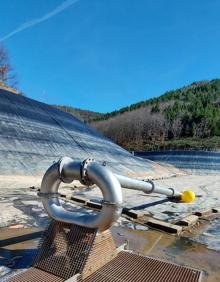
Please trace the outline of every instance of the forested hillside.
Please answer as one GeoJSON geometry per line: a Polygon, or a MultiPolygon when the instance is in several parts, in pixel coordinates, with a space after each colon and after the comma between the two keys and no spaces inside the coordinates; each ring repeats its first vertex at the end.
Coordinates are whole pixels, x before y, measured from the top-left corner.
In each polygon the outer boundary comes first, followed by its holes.
{"type": "Polygon", "coordinates": [[[112,139],[117,143],[130,150],[141,150],[177,148],[212,149],[216,149],[220,148],[220,79],[198,82],[174,91],[170,91],[159,97],[137,103],[113,112],[98,117],[90,124],[105,135],[112,139]]]}
{"type": "Polygon", "coordinates": [[[95,120],[100,118],[104,115],[100,113],[87,110],[83,110],[81,109],[75,108],[68,106],[63,106],[55,105],[55,107],[65,112],[67,112],[71,114],[76,117],[82,121],[86,122],[87,123],[92,122],[90,121],[95,120]]]}

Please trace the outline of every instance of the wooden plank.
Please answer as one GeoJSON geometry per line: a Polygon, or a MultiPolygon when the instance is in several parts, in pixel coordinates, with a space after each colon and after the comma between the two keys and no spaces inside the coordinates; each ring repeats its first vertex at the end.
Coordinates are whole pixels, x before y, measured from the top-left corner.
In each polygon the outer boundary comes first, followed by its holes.
{"type": "Polygon", "coordinates": [[[154,219],[150,219],[147,221],[147,225],[153,228],[170,233],[179,235],[182,231],[182,227],[181,226],[169,223],[154,219]]]}
{"type": "Polygon", "coordinates": [[[145,215],[144,211],[138,211],[130,209],[128,209],[124,208],[122,212],[124,214],[132,218],[137,219],[144,216],[145,215]]]}
{"type": "Polygon", "coordinates": [[[183,226],[190,226],[194,225],[198,220],[200,218],[196,215],[190,215],[186,217],[175,223],[178,225],[183,226]]]}
{"type": "Polygon", "coordinates": [[[213,213],[209,215],[200,217],[200,219],[208,220],[211,221],[215,219],[220,218],[220,213],[216,212],[213,213]]]}
{"type": "Polygon", "coordinates": [[[94,202],[90,201],[87,201],[86,206],[92,208],[100,210],[102,207],[103,206],[99,203],[94,202]]]}
{"type": "Polygon", "coordinates": [[[220,207],[216,207],[212,209],[212,212],[215,213],[220,213],[220,207]]]}
{"type": "Polygon", "coordinates": [[[29,187],[31,190],[37,190],[37,187],[33,186],[29,187]]]}
{"type": "Polygon", "coordinates": [[[202,216],[206,216],[211,215],[213,211],[210,209],[205,209],[207,210],[203,210],[195,212],[194,215],[201,217],[202,216]]]}
{"type": "Polygon", "coordinates": [[[36,192],[40,191],[40,188],[39,187],[32,186],[28,188],[31,190],[36,191],[38,191],[36,192]]]}
{"type": "Polygon", "coordinates": [[[70,200],[71,199],[73,201],[84,204],[85,206],[87,204],[88,200],[88,199],[78,196],[71,196],[70,200]]]}

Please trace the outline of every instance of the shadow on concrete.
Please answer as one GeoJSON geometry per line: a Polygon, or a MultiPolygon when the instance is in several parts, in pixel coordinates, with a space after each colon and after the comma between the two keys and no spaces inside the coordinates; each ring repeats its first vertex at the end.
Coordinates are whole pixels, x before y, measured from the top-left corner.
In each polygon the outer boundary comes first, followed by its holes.
{"type": "Polygon", "coordinates": [[[6,239],[0,241],[0,248],[11,245],[20,243],[28,240],[32,240],[38,238],[40,238],[42,235],[44,231],[37,231],[37,232],[26,234],[19,236],[14,237],[6,239]]]}
{"type": "Polygon", "coordinates": [[[162,200],[161,200],[150,203],[144,204],[137,206],[135,206],[131,208],[128,209],[130,210],[140,210],[154,206],[168,202],[178,202],[178,200],[174,198],[167,198],[162,200]]]}

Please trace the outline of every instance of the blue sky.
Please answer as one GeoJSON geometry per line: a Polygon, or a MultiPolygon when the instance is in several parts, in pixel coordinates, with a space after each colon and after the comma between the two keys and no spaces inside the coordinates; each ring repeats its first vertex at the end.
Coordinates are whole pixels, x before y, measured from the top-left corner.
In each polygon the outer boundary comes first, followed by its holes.
{"type": "Polygon", "coordinates": [[[174,89],[195,81],[220,77],[220,0],[187,0],[181,1],[171,0],[47,0],[0,0],[0,39],[9,51],[11,62],[17,73],[20,88],[28,97],[51,104],[69,105],[75,107],[103,112],[111,111],[136,102],[160,95],[169,90],[174,89]]]}

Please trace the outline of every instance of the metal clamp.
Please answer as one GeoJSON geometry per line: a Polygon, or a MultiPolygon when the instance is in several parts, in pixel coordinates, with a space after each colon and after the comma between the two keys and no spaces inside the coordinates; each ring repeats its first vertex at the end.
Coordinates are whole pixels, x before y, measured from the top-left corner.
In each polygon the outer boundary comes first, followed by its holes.
{"type": "Polygon", "coordinates": [[[109,206],[113,206],[122,207],[117,204],[117,203],[104,200],[102,200],[101,203],[102,205],[109,206]]]}
{"type": "Polygon", "coordinates": [[[150,191],[145,191],[146,194],[150,194],[153,193],[155,189],[155,185],[153,181],[149,179],[148,180],[144,180],[144,181],[149,183],[153,186],[152,187],[150,191]]]}
{"type": "Polygon", "coordinates": [[[80,169],[81,178],[80,182],[83,184],[87,186],[90,186],[94,184],[88,177],[87,174],[87,168],[89,164],[95,162],[95,159],[92,158],[88,158],[84,160],[81,164],[81,171],[80,169]]]}
{"type": "Polygon", "coordinates": [[[172,188],[167,188],[172,191],[172,195],[169,197],[173,197],[175,194],[175,190],[172,188]]]}

